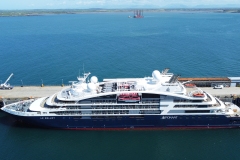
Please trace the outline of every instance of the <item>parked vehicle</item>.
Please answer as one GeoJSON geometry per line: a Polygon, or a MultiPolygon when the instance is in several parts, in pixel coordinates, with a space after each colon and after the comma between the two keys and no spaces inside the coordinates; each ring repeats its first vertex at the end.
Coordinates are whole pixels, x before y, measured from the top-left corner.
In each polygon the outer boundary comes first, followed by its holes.
{"type": "Polygon", "coordinates": [[[214,86],[214,89],[223,89],[224,86],[222,85],[218,85],[214,86]]]}

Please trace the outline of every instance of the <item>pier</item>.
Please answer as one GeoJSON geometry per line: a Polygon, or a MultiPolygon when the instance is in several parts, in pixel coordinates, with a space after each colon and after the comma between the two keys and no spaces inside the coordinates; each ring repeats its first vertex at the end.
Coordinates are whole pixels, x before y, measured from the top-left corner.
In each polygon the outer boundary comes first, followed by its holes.
{"type": "Polygon", "coordinates": [[[11,90],[0,90],[0,98],[22,98],[20,99],[27,98],[36,98],[41,97],[50,96],[55,93],[60,91],[65,88],[64,87],[58,86],[43,86],[45,87],[32,86],[24,87],[26,86],[22,87],[15,87],[11,90]]]}
{"type": "Polygon", "coordinates": [[[33,86],[28,86],[24,87],[15,87],[11,90],[0,90],[0,109],[3,105],[3,100],[5,104],[8,104],[13,103],[18,101],[23,100],[34,98],[38,98],[42,97],[51,96],[51,95],[60,91],[63,89],[64,89],[64,87],[58,86],[47,86],[43,87],[33,86]]]}

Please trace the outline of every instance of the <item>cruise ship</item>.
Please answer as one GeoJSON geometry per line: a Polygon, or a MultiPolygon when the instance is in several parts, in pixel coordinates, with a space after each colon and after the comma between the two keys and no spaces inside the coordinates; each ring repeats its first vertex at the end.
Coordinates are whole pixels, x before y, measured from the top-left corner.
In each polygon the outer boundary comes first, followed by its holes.
{"type": "Polygon", "coordinates": [[[240,128],[240,108],[232,103],[223,102],[210,94],[196,87],[190,88],[186,88],[186,84],[191,82],[184,82],[182,83],[178,81],[178,76],[172,73],[168,73],[169,69],[165,69],[161,72],[155,69],[152,73],[152,76],[141,78],[126,78],[104,79],[101,83],[96,76],[89,77],[90,73],[84,73],[82,77],[77,77],[78,81],[73,82],[69,87],[64,87],[61,91],[50,96],[36,99],[31,99],[3,106],[2,110],[13,116],[17,122],[46,128],[67,129],[85,129],[89,130],[106,129],[171,129],[194,128],[240,128]]]}

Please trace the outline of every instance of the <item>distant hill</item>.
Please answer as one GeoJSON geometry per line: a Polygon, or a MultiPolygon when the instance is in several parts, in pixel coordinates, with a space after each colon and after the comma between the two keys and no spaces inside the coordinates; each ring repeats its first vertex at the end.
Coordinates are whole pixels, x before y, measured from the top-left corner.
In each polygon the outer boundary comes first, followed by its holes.
{"type": "MultiPolygon", "coordinates": [[[[106,12],[133,12],[134,8],[124,9],[108,9],[96,8],[92,8],[90,9],[46,9],[26,10],[0,10],[0,17],[9,16],[36,16],[54,14],[73,14],[90,13],[94,13],[99,12],[97,13],[106,12]]],[[[238,8],[234,7],[230,8],[224,7],[220,8],[214,8],[214,6],[197,6],[194,8],[186,8],[186,6],[177,4],[173,4],[175,5],[170,5],[165,8],[147,9],[143,9],[144,12],[179,12],[190,12],[188,11],[195,12],[206,12],[225,13],[240,13],[240,7],[238,8]]]]}
{"type": "Polygon", "coordinates": [[[190,8],[188,6],[181,4],[169,4],[171,5],[167,5],[162,8],[190,8]]]}
{"type": "Polygon", "coordinates": [[[226,5],[199,5],[192,7],[195,8],[240,8],[240,5],[232,4],[228,4],[226,5]]]}

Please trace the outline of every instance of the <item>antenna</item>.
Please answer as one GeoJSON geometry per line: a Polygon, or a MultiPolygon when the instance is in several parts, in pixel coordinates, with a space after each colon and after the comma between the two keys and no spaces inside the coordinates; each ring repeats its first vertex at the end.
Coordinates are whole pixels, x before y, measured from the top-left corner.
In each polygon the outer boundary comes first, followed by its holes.
{"type": "Polygon", "coordinates": [[[162,72],[163,75],[166,75],[168,73],[169,69],[170,68],[165,68],[162,72]]]}

